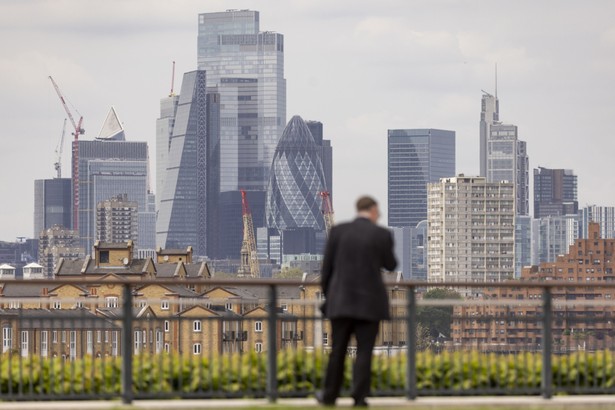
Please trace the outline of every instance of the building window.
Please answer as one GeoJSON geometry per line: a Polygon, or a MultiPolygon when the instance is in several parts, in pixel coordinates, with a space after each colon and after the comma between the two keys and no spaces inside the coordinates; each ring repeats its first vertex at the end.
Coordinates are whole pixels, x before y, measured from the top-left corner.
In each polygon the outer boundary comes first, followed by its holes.
{"type": "Polygon", "coordinates": [[[288,305],[286,304],[281,304],[281,307],[282,311],[287,312],[288,310],[288,305]]]}
{"type": "Polygon", "coordinates": [[[261,342],[257,342],[256,344],[255,342],[255,351],[258,353],[262,352],[262,344],[261,342]]]}
{"type": "Polygon", "coordinates": [[[233,310],[233,304],[231,303],[226,303],[225,306],[226,309],[229,310],[233,310]]]}
{"type": "Polygon", "coordinates": [[[170,330],[170,322],[167,320],[165,320],[164,323],[164,330],[165,332],[169,332],[170,330]]]}
{"type": "Polygon", "coordinates": [[[3,327],[2,338],[3,342],[2,343],[3,349],[1,351],[6,352],[11,349],[12,345],[12,328],[10,327],[3,327]]]}
{"type": "Polygon", "coordinates": [[[97,343],[101,343],[102,332],[99,330],[97,331],[96,332],[96,341],[97,343]]]}
{"type": "Polygon", "coordinates": [[[109,251],[101,251],[99,252],[100,258],[100,263],[109,263],[109,251]]]}
{"type": "Polygon", "coordinates": [[[167,300],[162,300],[161,303],[161,309],[164,310],[169,310],[169,301],[167,300]]]}
{"type": "Polygon", "coordinates": [[[52,343],[57,343],[58,341],[58,332],[56,331],[52,331],[52,343]]]}
{"type": "Polygon", "coordinates": [[[255,332],[262,332],[262,321],[256,321],[255,324],[255,332]]]}
{"type": "Polygon", "coordinates": [[[48,331],[41,331],[41,352],[40,352],[42,357],[47,357],[48,355],[48,331]]]}
{"type": "Polygon", "coordinates": [[[109,296],[105,298],[105,303],[107,308],[117,308],[119,305],[119,298],[116,296],[109,296]]]}
{"type": "Polygon", "coordinates": [[[323,345],[327,345],[329,344],[328,342],[329,340],[328,333],[324,332],[326,333],[323,333],[323,345]]]}
{"type": "Polygon", "coordinates": [[[201,354],[201,345],[200,343],[197,343],[193,344],[193,354],[198,355],[196,354],[201,354]]]}
{"type": "Polygon", "coordinates": [[[171,352],[170,351],[170,347],[169,343],[165,343],[164,346],[164,351],[167,353],[171,352]]]}
{"type": "Polygon", "coordinates": [[[52,308],[55,309],[61,309],[61,302],[57,300],[55,300],[54,302],[53,300],[52,308]]]}
{"type": "Polygon", "coordinates": [[[193,322],[193,331],[196,332],[201,332],[201,322],[200,320],[196,320],[194,321],[193,322]]]}

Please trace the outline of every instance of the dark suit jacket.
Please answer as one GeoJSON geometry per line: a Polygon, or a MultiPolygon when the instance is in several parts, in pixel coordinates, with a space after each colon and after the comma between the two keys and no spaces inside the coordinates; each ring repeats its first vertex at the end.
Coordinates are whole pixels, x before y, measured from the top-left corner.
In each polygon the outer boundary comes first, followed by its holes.
{"type": "Polygon", "coordinates": [[[391,233],[387,229],[377,226],[368,219],[360,217],[351,222],[338,225],[331,229],[325,251],[322,270],[322,287],[326,300],[323,312],[326,317],[331,319],[344,318],[351,318],[369,320],[381,320],[390,318],[388,297],[381,272],[381,268],[393,270],[397,264],[393,251],[393,241],[391,233]]]}

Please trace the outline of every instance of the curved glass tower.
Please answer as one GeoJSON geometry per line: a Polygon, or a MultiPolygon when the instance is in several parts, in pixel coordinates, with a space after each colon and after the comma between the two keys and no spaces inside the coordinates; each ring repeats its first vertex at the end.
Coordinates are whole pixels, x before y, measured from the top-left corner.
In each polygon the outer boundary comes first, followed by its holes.
{"type": "Polygon", "coordinates": [[[325,230],[325,225],[321,209],[321,201],[319,193],[325,189],[325,178],[321,158],[321,147],[317,145],[307,125],[300,116],[294,116],[288,123],[276,148],[272,163],[270,178],[267,192],[266,207],[267,226],[281,231],[289,229],[304,228],[311,228],[315,230],[325,230]]]}

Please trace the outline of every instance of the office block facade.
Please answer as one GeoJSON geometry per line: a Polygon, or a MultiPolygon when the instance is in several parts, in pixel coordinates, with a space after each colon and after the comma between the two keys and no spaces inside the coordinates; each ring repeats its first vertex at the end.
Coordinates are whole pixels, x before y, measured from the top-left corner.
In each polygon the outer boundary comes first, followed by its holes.
{"type": "Polygon", "coordinates": [[[577,177],[572,170],[560,169],[549,169],[540,167],[533,170],[534,178],[534,218],[540,218],[548,216],[570,215],[578,213],[577,186],[577,177]]]}
{"type": "Polygon", "coordinates": [[[324,186],[329,193],[332,201],[333,195],[333,151],[331,141],[324,138],[324,128],[322,122],[316,121],[305,121],[313,137],[316,144],[321,147],[321,159],[325,180],[324,186]]]}
{"type": "Polygon", "coordinates": [[[514,183],[515,191],[515,203],[517,215],[529,215],[529,159],[525,141],[518,140],[518,131],[517,126],[505,124],[494,124],[490,126],[490,137],[487,143],[487,182],[493,182],[508,181],[514,183]]]}
{"type": "Polygon", "coordinates": [[[514,184],[506,182],[490,183],[484,177],[460,177],[446,178],[428,185],[428,280],[432,282],[452,281],[465,282],[497,282],[513,278],[515,269],[514,251],[515,243],[515,211],[514,184]]]}
{"type": "Polygon", "coordinates": [[[160,100],[160,116],[156,121],[156,206],[156,210],[160,210],[160,203],[167,173],[168,158],[178,104],[179,102],[179,95],[173,94],[160,100]]]}
{"type": "MultiPolygon", "coordinates": [[[[218,220],[211,215],[218,208],[218,196],[219,142],[218,123],[219,96],[214,93],[207,94],[205,70],[198,70],[184,74],[181,91],[173,120],[163,118],[161,132],[158,136],[161,140],[156,144],[164,149],[167,145],[166,167],[160,180],[162,185],[156,227],[156,245],[166,248],[183,248],[193,246],[196,255],[206,256],[208,252],[208,224],[218,220]],[[166,128],[166,123],[172,123],[172,131],[166,128]],[[169,131],[171,136],[168,141],[169,131]]],[[[162,100],[162,104],[173,105],[172,101],[162,100]]],[[[168,108],[169,116],[172,109],[168,108]]]]}
{"type": "Polygon", "coordinates": [[[259,13],[251,10],[229,10],[221,12],[199,14],[198,27],[198,69],[207,71],[207,87],[220,94],[220,129],[221,137],[220,188],[222,192],[241,190],[266,190],[274,151],[286,123],[286,81],[284,77],[284,38],[282,34],[269,31],[261,31],[259,13]]]}
{"type": "Polygon", "coordinates": [[[96,237],[96,212],[98,203],[121,194],[127,194],[128,200],[137,202],[139,213],[146,210],[149,181],[148,148],[147,143],[110,140],[101,140],[89,141],[79,140],[79,233],[82,245],[85,249],[86,253],[90,253],[96,237]]]}
{"type": "Polygon", "coordinates": [[[604,206],[590,205],[579,210],[579,238],[584,239],[588,238],[589,232],[589,226],[593,221],[599,225],[600,233],[600,237],[606,239],[615,239],[615,207],[611,206],[604,206]]]}
{"type": "Polygon", "coordinates": [[[451,131],[432,129],[399,129],[397,130],[388,130],[388,226],[395,227],[415,227],[421,221],[427,219],[427,184],[439,181],[442,178],[450,177],[455,175],[455,132],[451,131]]]}
{"type": "Polygon", "coordinates": [[[579,238],[579,224],[577,215],[567,215],[565,216],[549,216],[537,219],[538,231],[536,241],[537,255],[533,265],[549,262],[555,262],[558,256],[567,254],[570,246],[579,238]]]}
{"type": "Polygon", "coordinates": [[[72,225],[72,183],[70,178],[57,178],[51,179],[34,180],[34,230],[33,237],[38,238],[42,231],[56,225],[63,226],[70,229],[72,225]]]}

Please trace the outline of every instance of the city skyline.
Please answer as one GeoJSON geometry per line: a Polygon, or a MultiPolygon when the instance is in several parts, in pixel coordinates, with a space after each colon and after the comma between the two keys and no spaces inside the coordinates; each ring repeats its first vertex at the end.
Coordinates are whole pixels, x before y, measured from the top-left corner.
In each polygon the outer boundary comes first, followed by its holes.
{"type": "MultiPolygon", "coordinates": [[[[609,114],[614,110],[615,80],[615,26],[609,20],[615,5],[600,1],[544,3],[486,4],[468,1],[414,2],[391,1],[375,4],[369,2],[277,1],[207,2],[187,1],[177,5],[133,0],[110,6],[103,3],[68,1],[63,8],[50,1],[37,1],[34,15],[32,1],[0,5],[0,30],[14,41],[1,45],[0,82],[8,96],[0,107],[4,115],[0,147],[5,155],[1,168],[4,192],[12,198],[0,207],[0,241],[32,233],[33,207],[32,180],[53,177],[54,150],[59,140],[65,114],[47,77],[52,74],[68,99],[85,118],[85,140],[94,140],[111,104],[116,106],[133,141],[145,141],[154,149],[160,97],[168,94],[171,84],[171,61],[177,61],[176,85],[182,73],[196,69],[196,43],[199,13],[248,8],[261,12],[261,26],[284,34],[288,107],[287,117],[298,114],[307,120],[321,120],[336,150],[333,177],[336,190],[334,201],[337,222],[353,217],[355,197],[366,192],[377,197],[386,211],[386,130],[398,128],[438,128],[456,130],[458,141],[457,172],[478,176],[480,91],[494,92],[494,64],[498,64],[498,96],[505,119],[517,124],[521,138],[528,143],[531,170],[539,166],[572,169],[579,178],[579,208],[588,204],[615,205],[615,182],[601,177],[609,174],[610,152],[615,146],[608,123],[609,114]],[[573,149],[580,139],[586,149],[573,149]],[[518,30],[518,21],[524,21],[524,30],[518,30]]],[[[70,168],[70,150],[66,141],[62,163],[66,175],[70,168]]],[[[150,152],[150,169],[157,169],[150,152]]]]}

